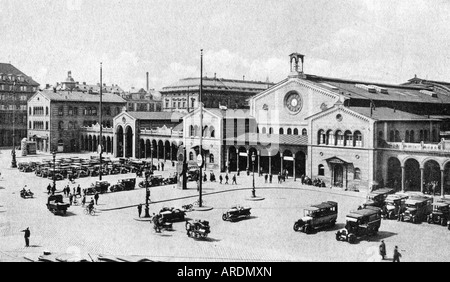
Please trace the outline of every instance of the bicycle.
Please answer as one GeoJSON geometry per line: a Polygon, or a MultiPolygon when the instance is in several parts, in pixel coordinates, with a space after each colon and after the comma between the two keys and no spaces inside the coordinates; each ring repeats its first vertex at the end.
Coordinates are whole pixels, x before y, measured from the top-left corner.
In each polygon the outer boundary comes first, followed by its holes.
{"type": "Polygon", "coordinates": [[[91,216],[95,215],[96,211],[94,207],[91,208],[88,206],[84,209],[84,213],[87,215],[91,215],[91,216]]]}
{"type": "MultiPolygon", "coordinates": [[[[191,205],[198,207],[199,205],[199,200],[197,200],[191,205]]],[[[202,199],[202,205],[205,205],[206,203],[206,201],[202,199]]]]}

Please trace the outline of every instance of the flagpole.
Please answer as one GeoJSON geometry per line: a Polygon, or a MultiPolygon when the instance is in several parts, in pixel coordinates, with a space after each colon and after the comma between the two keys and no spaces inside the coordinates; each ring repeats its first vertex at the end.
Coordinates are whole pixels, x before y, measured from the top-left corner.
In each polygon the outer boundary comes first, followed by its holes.
{"type": "Polygon", "coordinates": [[[99,180],[102,181],[102,162],[103,142],[103,136],[102,113],[102,92],[103,87],[102,78],[102,63],[100,63],[100,102],[99,117],[100,133],[99,144],[99,148],[100,152],[99,153],[100,159],[100,163],[99,180]]]}
{"type": "Polygon", "coordinates": [[[201,49],[201,60],[200,73],[201,71],[200,78],[199,101],[200,113],[200,129],[199,150],[199,154],[201,157],[202,161],[200,166],[199,175],[199,207],[201,208],[203,203],[202,202],[202,182],[203,178],[202,169],[204,162],[202,147],[202,143],[203,127],[203,114],[202,99],[203,79],[203,49],[201,49]]]}

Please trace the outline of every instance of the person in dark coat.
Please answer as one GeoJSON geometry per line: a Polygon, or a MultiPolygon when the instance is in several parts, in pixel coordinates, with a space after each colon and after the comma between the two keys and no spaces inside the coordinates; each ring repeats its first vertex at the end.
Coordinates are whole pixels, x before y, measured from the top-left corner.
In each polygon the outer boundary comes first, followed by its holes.
{"type": "Polygon", "coordinates": [[[236,179],[237,181],[236,174],[234,174],[232,180],[232,185],[236,184],[237,186],[237,182],[236,179]]]}
{"type": "Polygon", "coordinates": [[[225,177],[225,184],[228,184],[229,177],[228,174],[228,172],[225,177]]]}
{"type": "Polygon", "coordinates": [[[71,206],[73,202],[73,194],[70,193],[69,196],[69,202],[71,206]]]}
{"type": "Polygon", "coordinates": [[[77,195],[81,196],[81,189],[80,185],[78,185],[77,190],[77,195]]]}
{"type": "Polygon", "coordinates": [[[29,238],[31,234],[30,229],[29,231],[29,227],[25,228],[27,229],[20,231],[23,232],[24,232],[25,245],[26,243],[25,247],[29,247],[29,238]]]}
{"type": "Polygon", "coordinates": [[[269,180],[270,184],[272,184],[273,176],[271,173],[269,176],[269,180]]]}
{"type": "Polygon", "coordinates": [[[96,206],[97,205],[98,205],[99,194],[97,191],[94,196],[96,206]]]}
{"type": "Polygon", "coordinates": [[[264,179],[265,177],[265,183],[269,182],[268,181],[268,174],[265,174],[264,179]]]}
{"type": "Polygon", "coordinates": [[[398,246],[395,246],[394,251],[393,258],[393,262],[400,262],[400,259],[401,255],[399,251],[398,250],[398,246]]]}
{"type": "Polygon", "coordinates": [[[164,171],[164,163],[161,163],[161,170],[164,171]]]}
{"type": "Polygon", "coordinates": [[[382,260],[384,260],[386,255],[386,247],[384,241],[385,240],[382,240],[380,245],[379,248],[379,253],[382,258],[382,260]]]}
{"type": "Polygon", "coordinates": [[[50,183],[47,187],[48,194],[50,194],[52,189],[52,187],[50,183]]]}
{"type": "Polygon", "coordinates": [[[219,177],[220,184],[222,184],[223,178],[221,174],[219,177]]]}
{"type": "Polygon", "coordinates": [[[54,195],[56,191],[56,187],[52,187],[52,195],[54,195]]]}
{"type": "Polygon", "coordinates": [[[140,204],[137,206],[139,218],[141,217],[142,209],[142,204],[140,204]]]}

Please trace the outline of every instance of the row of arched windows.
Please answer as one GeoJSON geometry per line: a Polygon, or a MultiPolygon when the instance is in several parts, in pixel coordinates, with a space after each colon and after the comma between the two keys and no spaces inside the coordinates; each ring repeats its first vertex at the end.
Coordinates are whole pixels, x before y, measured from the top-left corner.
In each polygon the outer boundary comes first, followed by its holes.
{"type": "MultiPolygon", "coordinates": [[[[204,126],[202,134],[202,138],[203,137],[215,138],[215,128],[212,126],[204,126]]],[[[190,128],[190,137],[194,137],[198,136],[199,138],[199,128],[196,124],[195,126],[191,125],[190,128]]]]}
{"type": "MultiPolygon", "coordinates": [[[[389,142],[402,142],[403,139],[406,143],[412,143],[424,141],[425,142],[439,142],[439,134],[437,130],[433,129],[430,136],[430,131],[428,130],[420,130],[419,132],[419,136],[417,136],[414,130],[406,130],[404,136],[404,140],[399,130],[391,130],[389,133],[389,142]]],[[[381,130],[379,133],[380,138],[384,137],[383,136],[383,132],[381,130]]]]}
{"type": "MultiPolygon", "coordinates": [[[[209,154],[209,163],[214,163],[214,156],[213,154],[209,154]]],[[[194,161],[194,154],[195,153],[191,152],[189,154],[189,159],[190,161],[194,161]]]]}
{"type": "MultiPolygon", "coordinates": [[[[293,128],[288,128],[287,127],[286,132],[284,128],[279,128],[278,134],[283,135],[299,135],[299,131],[297,128],[291,129],[293,128]]],[[[260,132],[259,127],[257,130],[259,131],[256,133],[269,134],[273,134],[274,132],[273,128],[271,126],[267,131],[266,127],[262,127],[260,132]]],[[[307,134],[308,134],[306,129],[302,129],[302,134],[300,135],[307,136],[307,134]]]]}
{"type": "Polygon", "coordinates": [[[331,130],[326,131],[324,130],[319,130],[318,135],[318,145],[334,145],[338,146],[359,147],[363,147],[362,140],[362,133],[359,131],[352,132],[348,130],[344,131],[340,130],[335,131],[331,130]]]}
{"type": "MultiPolygon", "coordinates": [[[[67,129],[76,129],[78,128],[78,124],[75,120],[75,122],[70,121],[69,120],[67,129]]],[[[58,129],[61,130],[65,129],[64,126],[64,121],[60,121],[58,124],[58,129]]]]}

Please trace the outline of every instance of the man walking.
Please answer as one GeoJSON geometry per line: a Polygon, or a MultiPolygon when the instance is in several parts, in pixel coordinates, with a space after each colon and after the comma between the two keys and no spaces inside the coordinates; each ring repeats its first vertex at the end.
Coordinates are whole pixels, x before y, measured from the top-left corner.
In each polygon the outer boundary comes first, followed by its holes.
{"type": "Polygon", "coordinates": [[[265,174],[264,179],[265,177],[265,183],[269,182],[268,181],[268,174],[265,174]]]}
{"type": "Polygon", "coordinates": [[[98,205],[99,194],[97,191],[94,196],[96,206],[97,205],[98,205]]]}
{"type": "Polygon", "coordinates": [[[220,184],[222,184],[223,178],[221,174],[219,177],[220,184]]]}
{"type": "Polygon", "coordinates": [[[269,180],[270,184],[272,184],[273,176],[271,173],[269,176],[269,180]]]}
{"type": "Polygon", "coordinates": [[[139,204],[137,208],[138,210],[139,219],[141,217],[142,209],[142,204],[139,204]]]}
{"type": "Polygon", "coordinates": [[[70,193],[69,196],[69,201],[70,205],[72,205],[73,199],[73,194],[70,193]]]}
{"type": "Polygon", "coordinates": [[[393,258],[393,262],[400,262],[400,259],[401,255],[399,251],[398,250],[398,246],[395,246],[394,251],[393,258]]]}
{"type": "Polygon", "coordinates": [[[225,184],[228,184],[229,177],[228,174],[228,172],[225,177],[225,184]]]}
{"type": "Polygon", "coordinates": [[[236,180],[236,174],[234,174],[233,177],[232,181],[232,185],[236,184],[237,186],[237,180],[236,182],[237,178],[236,180]]]}
{"type": "Polygon", "coordinates": [[[382,260],[384,260],[386,255],[386,247],[384,241],[385,240],[382,240],[380,245],[379,248],[379,253],[382,258],[382,260]]]}
{"type": "Polygon", "coordinates": [[[29,231],[29,227],[27,227],[27,229],[20,231],[23,232],[24,232],[24,237],[26,246],[24,247],[29,247],[29,238],[31,234],[30,229],[29,231]]]}

